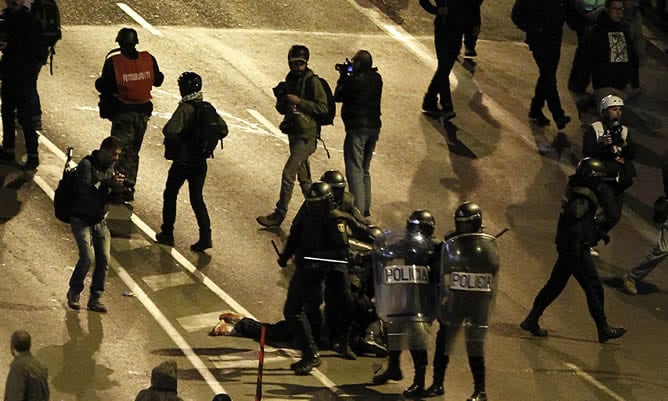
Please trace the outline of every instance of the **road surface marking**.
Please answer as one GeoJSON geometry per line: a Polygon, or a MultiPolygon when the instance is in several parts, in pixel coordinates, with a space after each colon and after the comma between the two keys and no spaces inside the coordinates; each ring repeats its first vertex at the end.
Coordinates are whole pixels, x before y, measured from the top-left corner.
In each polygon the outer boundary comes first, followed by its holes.
{"type": "Polygon", "coordinates": [[[627,400],[620,396],[616,393],[587,373],[585,372],[576,365],[569,363],[563,363],[570,369],[590,383],[599,389],[604,392],[612,398],[618,401],[625,401],[627,400]]]}
{"type": "Polygon", "coordinates": [[[156,36],[164,36],[161,32],[150,24],[142,17],[130,7],[127,4],[118,2],[116,5],[133,19],[140,25],[151,33],[156,36]]]}
{"type": "Polygon", "coordinates": [[[186,285],[195,283],[195,282],[190,275],[182,271],[171,273],[164,273],[162,274],[145,276],[141,278],[152,291],[159,291],[163,289],[186,285]]]}
{"type": "MultiPolygon", "coordinates": [[[[204,328],[214,328],[219,321],[220,311],[215,312],[193,315],[180,317],[176,319],[179,324],[188,332],[192,332],[200,330],[204,328]]],[[[256,367],[258,362],[255,362],[256,367]]]]}
{"type": "Polygon", "coordinates": [[[280,130],[258,111],[250,109],[245,110],[252,116],[270,132],[274,136],[281,140],[282,142],[287,143],[289,142],[286,134],[283,134],[280,130]]]}

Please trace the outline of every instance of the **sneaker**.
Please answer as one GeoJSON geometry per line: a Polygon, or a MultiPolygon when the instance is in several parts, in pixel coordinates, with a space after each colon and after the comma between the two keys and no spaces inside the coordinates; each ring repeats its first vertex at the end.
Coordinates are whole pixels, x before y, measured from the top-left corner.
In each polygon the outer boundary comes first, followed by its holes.
{"type": "Polygon", "coordinates": [[[157,243],[169,246],[174,246],[174,238],[173,234],[163,233],[165,232],[161,232],[156,234],[156,241],[157,243]]]}
{"type": "Polygon", "coordinates": [[[228,323],[236,324],[237,323],[243,319],[243,315],[240,314],[232,311],[225,311],[219,315],[219,320],[222,320],[228,323]]]}
{"type": "Polygon", "coordinates": [[[638,293],[636,280],[632,277],[631,277],[630,273],[626,273],[623,277],[623,288],[625,292],[631,295],[637,295],[638,293]]]}
{"type": "Polygon", "coordinates": [[[530,111],[528,115],[529,119],[535,124],[540,127],[544,127],[549,125],[550,124],[550,120],[545,116],[541,110],[537,110],[539,111],[530,111]]]}
{"type": "Polygon", "coordinates": [[[475,49],[466,49],[464,54],[464,58],[467,59],[472,59],[477,57],[477,53],[475,49]]]}
{"type": "Polygon", "coordinates": [[[74,310],[79,310],[81,309],[80,300],[80,296],[79,294],[75,294],[70,290],[69,289],[66,295],[67,301],[68,308],[69,307],[74,310]]]}
{"type": "Polygon", "coordinates": [[[275,211],[267,216],[259,216],[255,219],[259,224],[265,227],[279,227],[284,219],[284,217],[279,211],[275,211]]]}
{"type": "Polygon", "coordinates": [[[565,128],[567,124],[571,122],[571,118],[567,115],[563,115],[563,116],[555,118],[554,120],[556,125],[559,130],[561,130],[565,128]]]}

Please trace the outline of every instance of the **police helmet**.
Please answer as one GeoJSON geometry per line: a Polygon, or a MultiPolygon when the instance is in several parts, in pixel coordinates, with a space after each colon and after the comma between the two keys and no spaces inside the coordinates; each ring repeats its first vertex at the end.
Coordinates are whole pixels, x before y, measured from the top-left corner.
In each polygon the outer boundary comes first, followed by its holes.
{"type": "Polygon", "coordinates": [[[345,189],[346,183],[344,175],[340,171],[331,169],[324,172],[320,179],[320,180],[329,184],[334,194],[337,203],[341,203],[345,189]]]}
{"type": "Polygon", "coordinates": [[[119,44],[120,47],[133,47],[139,43],[138,39],[138,35],[136,30],[132,28],[121,28],[118,33],[115,41],[119,44]]]}
{"type": "Polygon", "coordinates": [[[575,176],[579,184],[584,185],[592,189],[597,187],[606,175],[606,167],[600,160],[589,157],[581,160],[578,164],[576,168],[575,176]]]}
{"type": "Polygon", "coordinates": [[[601,99],[600,108],[599,112],[601,116],[606,117],[605,111],[609,108],[615,106],[619,106],[623,107],[624,105],[623,99],[617,96],[611,94],[606,96],[601,99]]]}
{"type": "Polygon", "coordinates": [[[422,232],[425,236],[432,236],[434,232],[435,228],[435,220],[431,212],[427,210],[417,210],[413,211],[407,220],[406,230],[410,231],[418,231],[422,232]]]}
{"type": "Polygon", "coordinates": [[[293,45],[290,49],[288,53],[288,62],[298,61],[302,61],[306,64],[308,62],[310,55],[309,49],[303,45],[293,45]]]}
{"type": "Polygon", "coordinates": [[[194,72],[186,71],[181,74],[178,78],[178,84],[181,96],[185,96],[201,91],[202,87],[202,80],[201,76],[194,72]]]}
{"type": "Polygon", "coordinates": [[[309,211],[315,214],[325,214],[336,208],[336,204],[331,186],[325,182],[321,181],[315,181],[310,187],[306,195],[306,204],[309,211]]]}
{"type": "Polygon", "coordinates": [[[379,236],[383,234],[383,230],[379,227],[377,226],[371,225],[367,228],[369,228],[370,235],[374,238],[378,238],[379,236]]]}
{"type": "Polygon", "coordinates": [[[480,231],[482,227],[482,212],[479,206],[475,203],[467,201],[458,206],[454,213],[455,228],[457,233],[475,233],[480,231]]]}

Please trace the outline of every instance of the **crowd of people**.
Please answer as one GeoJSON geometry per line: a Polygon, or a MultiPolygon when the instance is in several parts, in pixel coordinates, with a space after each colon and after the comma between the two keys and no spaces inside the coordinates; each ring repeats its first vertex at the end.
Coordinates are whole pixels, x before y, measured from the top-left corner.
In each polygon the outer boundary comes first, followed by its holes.
{"type": "MultiPolygon", "coordinates": [[[[387,367],[371,379],[375,385],[403,378],[399,359],[403,349],[410,350],[414,367],[413,383],[402,394],[408,398],[442,396],[453,339],[464,326],[468,358],[475,389],[468,401],[486,401],[484,344],[499,265],[495,247],[485,248],[496,237],[483,233],[481,208],[475,203],[463,202],[453,214],[456,230],[441,241],[434,237],[435,220],[428,210],[416,210],[408,217],[404,234],[397,244],[405,272],[421,277],[405,283],[379,280],[373,269],[390,269],[379,245],[394,235],[370,224],[372,191],[370,170],[373,153],[380,135],[383,80],[369,51],[361,49],[337,69],[340,74],[333,92],[309,67],[310,50],[298,43],[288,50],[288,74],[274,89],[277,110],[283,117],[279,130],[288,136],[290,153],[282,172],[279,195],[273,211],[256,219],[263,227],[278,227],[284,222],[297,180],[305,200],[292,222],[286,244],[278,253],[278,265],[285,268],[291,259],[296,267],[290,281],[283,311],[285,320],[271,325],[224,313],[213,334],[230,334],[258,338],[259,328],[266,326],[270,340],[285,341],[300,349],[302,358],[290,366],[296,375],[306,375],[321,364],[319,349],[325,345],[347,360],[362,355],[388,356],[387,367]],[[341,103],[341,117],[345,126],[344,171],[329,170],[313,183],[309,161],[332,108],[331,101],[341,103]],[[385,305],[389,283],[395,285],[391,296],[425,296],[417,310],[404,310],[406,318],[392,318],[385,305]],[[428,361],[424,333],[434,320],[438,320],[431,386],[425,384],[428,361]],[[478,263],[465,269],[450,256],[462,251],[478,263]],[[489,249],[482,256],[471,250],[469,240],[477,241],[475,249],[489,249]],[[445,311],[434,312],[442,296],[445,311]],[[363,249],[355,249],[354,242],[360,240],[363,249]]],[[[594,264],[597,243],[610,241],[610,231],[621,219],[624,195],[636,175],[632,137],[622,121],[625,102],[640,89],[637,29],[623,15],[634,6],[628,0],[607,0],[594,18],[579,7],[578,1],[516,0],[511,19],[523,31],[540,73],[527,117],[539,127],[551,124],[543,112],[546,103],[558,130],[572,121],[561,106],[556,77],[565,22],[578,33],[579,41],[568,87],[580,97],[577,106],[583,112],[594,103],[600,118],[583,132],[582,158],[568,182],[557,227],[556,245],[558,257],[552,272],[520,327],[538,337],[548,336],[538,321],[573,275],[587,296],[587,304],[601,343],[624,336],[625,328],[609,326],[604,310],[604,292],[594,264]],[[591,83],[593,94],[585,93],[591,83]]],[[[94,262],[87,309],[101,314],[108,311],[102,300],[110,257],[110,234],[105,220],[111,203],[128,203],[134,200],[140,149],[152,110],[151,89],[162,85],[164,77],[153,54],[135,49],[140,40],[134,28],[122,28],[115,39],[119,47],[109,52],[94,87],[100,92],[99,115],[111,121],[111,133],[94,152],[82,159],[75,170],[77,193],[70,224],[80,254],[65,295],[69,309],[80,310],[85,278],[94,262]]],[[[217,142],[227,135],[227,126],[222,118],[209,124],[218,127],[212,142],[201,142],[211,131],[203,126],[205,108],[216,109],[202,98],[202,76],[190,70],[177,77],[181,100],[163,130],[166,158],[172,161],[163,195],[162,224],[155,242],[174,247],[177,195],[187,180],[190,200],[199,228],[199,239],[189,247],[199,253],[213,247],[210,219],[203,195],[208,163],[217,142]]],[[[39,166],[36,129],[41,123],[36,83],[41,66],[46,62],[45,47],[38,38],[39,28],[23,0],[8,0],[3,15],[8,31],[1,41],[3,143],[0,162],[15,165],[16,118],[22,127],[27,151],[26,169],[39,166]]],[[[482,0],[419,0],[423,9],[434,16],[434,39],[438,66],[423,98],[422,109],[427,115],[446,121],[456,117],[448,78],[464,42],[465,58],[475,58],[482,0]]],[[[5,401],[49,399],[47,368],[30,354],[30,334],[20,329],[11,336],[11,351],[15,358],[7,381],[5,401]]],[[[668,183],[663,182],[667,192],[655,202],[655,221],[661,225],[658,243],[648,256],[622,279],[625,291],[637,295],[637,285],[667,254],[668,183]]],[[[150,388],[137,394],[137,401],[154,399],[154,392],[169,392],[160,399],[178,400],[175,361],[165,361],[152,371],[150,388]]],[[[668,163],[664,167],[664,182],[668,175],[668,163]]],[[[222,393],[213,400],[224,400],[222,393]]]]}

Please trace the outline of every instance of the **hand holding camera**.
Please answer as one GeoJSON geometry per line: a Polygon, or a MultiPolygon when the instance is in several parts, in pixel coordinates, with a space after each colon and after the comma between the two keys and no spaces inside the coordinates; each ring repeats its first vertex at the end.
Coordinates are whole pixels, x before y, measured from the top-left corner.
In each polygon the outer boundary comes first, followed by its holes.
{"type": "Polygon", "coordinates": [[[335,70],[339,72],[342,75],[352,75],[353,73],[353,64],[347,57],[343,63],[341,63],[335,64],[335,70]]]}

